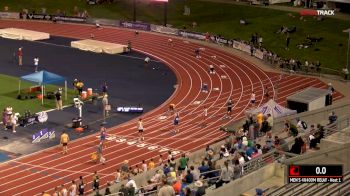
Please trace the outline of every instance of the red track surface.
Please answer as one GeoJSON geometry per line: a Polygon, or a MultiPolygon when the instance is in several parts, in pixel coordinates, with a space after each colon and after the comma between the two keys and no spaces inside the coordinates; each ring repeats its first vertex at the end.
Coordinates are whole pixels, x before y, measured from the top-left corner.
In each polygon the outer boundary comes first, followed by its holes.
{"type": "MultiPolygon", "coordinates": [[[[143,159],[147,160],[160,154],[165,154],[167,149],[183,152],[192,152],[225,136],[224,132],[218,131],[219,127],[243,117],[245,109],[250,108],[249,101],[252,90],[257,94],[257,105],[262,105],[263,87],[267,86],[271,94],[276,97],[279,103],[285,103],[286,97],[304,88],[312,86],[326,89],[326,85],[317,79],[297,76],[285,76],[280,82],[278,74],[265,72],[252,64],[236,56],[206,47],[201,54],[202,58],[198,59],[194,57],[194,48],[203,47],[197,44],[184,42],[179,39],[173,39],[174,47],[168,46],[167,37],[148,33],[141,32],[139,36],[135,37],[133,32],[123,29],[109,28],[97,29],[91,26],[67,24],[58,24],[22,21],[0,21],[0,28],[13,27],[46,32],[52,35],[83,39],[89,39],[92,32],[96,40],[126,44],[128,40],[132,41],[133,48],[150,55],[166,63],[176,74],[178,81],[178,86],[175,92],[165,103],[143,116],[145,129],[145,146],[124,142],[108,141],[104,153],[107,160],[106,165],[101,165],[90,162],[90,154],[95,151],[94,147],[98,142],[96,135],[88,136],[69,143],[69,155],[62,155],[60,146],[48,149],[25,157],[10,161],[0,165],[0,195],[33,195],[40,194],[43,190],[52,192],[54,187],[65,183],[69,185],[71,180],[83,175],[90,190],[93,172],[97,170],[101,177],[101,184],[114,180],[114,172],[124,159],[128,159],[130,165],[139,164],[143,159]],[[163,115],[169,103],[175,103],[180,112],[180,133],[173,136],[168,133],[172,128],[172,117],[162,121],[157,118],[163,115]],[[226,111],[226,103],[231,96],[234,101],[234,118],[227,120],[221,120],[226,111]],[[208,125],[204,128],[198,125],[202,120],[201,115],[205,105],[208,109],[208,125]],[[207,93],[200,92],[201,85],[204,81],[209,84],[209,89],[217,88],[220,90],[212,90],[207,93]],[[214,64],[217,73],[213,76],[208,73],[208,64],[214,64]],[[273,87],[277,82],[279,87],[277,96],[273,87]],[[148,146],[157,146],[157,149],[149,150],[148,146]],[[200,100],[200,104],[193,103],[200,100]],[[212,58],[213,54],[217,58],[212,58]]],[[[110,129],[107,133],[123,136],[130,141],[137,138],[136,119],[110,129]]],[[[337,92],[334,97],[335,101],[343,96],[337,92]]]]}

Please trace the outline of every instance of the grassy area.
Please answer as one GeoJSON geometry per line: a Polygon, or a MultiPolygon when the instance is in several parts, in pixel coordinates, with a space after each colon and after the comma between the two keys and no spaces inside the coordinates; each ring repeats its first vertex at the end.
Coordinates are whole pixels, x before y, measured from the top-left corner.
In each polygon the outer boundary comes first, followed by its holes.
{"type": "MultiPolygon", "coordinates": [[[[323,66],[340,70],[346,63],[347,41],[348,35],[342,31],[350,27],[349,21],[327,18],[323,21],[317,21],[313,18],[309,17],[304,21],[300,20],[297,13],[292,14],[296,17],[289,17],[287,12],[267,9],[251,6],[245,6],[208,2],[204,2],[197,0],[170,0],[168,8],[168,23],[180,28],[186,26],[188,30],[207,32],[218,34],[228,38],[250,40],[251,34],[255,32],[263,36],[263,46],[283,57],[294,57],[304,61],[314,61],[319,60],[323,66]],[[284,50],[286,36],[274,33],[283,25],[289,27],[296,26],[298,32],[291,34],[290,46],[290,50],[284,50]],[[317,45],[307,49],[299,49],[295,46],[301,42],[308,36],[324,38],[317,45]],[[191,8],[191,16],[183,16],[183,10],[185,5],[191,8]],[[248,25],[243,26],[238,23],[241,18],[248,20],[248,25]],[[191,24],[195,21],[199,26],[192,29],[191,24]]],[[[61,0],[57,1],[47,0],[1,0],[0,7],[9,6],[10,10],[17,11],[24,9],[40,11],[43,6],[50,13],[56,13],[57,9],[64,10],[67,14],[72,14],[76,5],[80,11],[87,10],[90,16],[98,18],[123,19],[132,20],[132,0],[117,0],[114,4],[92,5],[87,5],[84,0],[61,0]]],[[[137,20],[159,24],[163,24],[163,5],[152,3],[140,3],[142,0],[137,0],[137,20]]]]}
{"type": "MultiPolygon", "coordinates": [[[[27,110],[29,110],[32,112],[37,112],[50,109],[55,108],[55,99],[44,99],[44,105],[41,105],[41,100],[36,98],[30,99],[20,99],[22,100],[17,99],[18,91],[18,87],[19,79],[15,77],[0,74],[0,85],[1,83],[0,92],[0,108],[2,109],[8,106],[11,106],[15,112],[19,112],[21,114],[27,110]]],[[[35,84],[27,82],[21,81],[21,96],[29,95],[28,91],[31,86],[35,86],[35,84]]],[[[63,105],[71,104],[74,96],[75,96],[73,89],[68,89],[67,96],[67,101],[63,100],[63,105]]],[[[46,92],[53,92],[57,90],[59,86],[49,85],[46,88],[46,92]]],[[[37,94],[30,94],[34,96],[37,94]]],[[[36,93],[40,95],[40,92],[36,93]]]]}

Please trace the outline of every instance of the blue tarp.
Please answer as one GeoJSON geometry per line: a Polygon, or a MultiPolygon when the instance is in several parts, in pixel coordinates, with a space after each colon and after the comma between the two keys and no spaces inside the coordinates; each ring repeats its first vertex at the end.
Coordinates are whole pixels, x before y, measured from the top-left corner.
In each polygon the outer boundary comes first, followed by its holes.
{"type": "Polygon", "coordinates": [[[32,82],[37,83],[38,83],[41,85],[51,84],[53,83],[64,82],[65,80],[65,78],[56,74],[50,72],[44,71],[40,71],[28,75],[22,76],[21,79],[32,82]]]}

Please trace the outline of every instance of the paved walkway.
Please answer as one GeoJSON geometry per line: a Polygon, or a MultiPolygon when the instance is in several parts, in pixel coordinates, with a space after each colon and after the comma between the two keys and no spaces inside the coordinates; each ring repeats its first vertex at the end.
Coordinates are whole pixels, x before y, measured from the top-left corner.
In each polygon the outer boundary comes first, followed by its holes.
{"type": "MultiPolygon", "coordinates": [[[[279,10],[283,11],[294,12],[300,12],[301,10],[308,9],[303,7],[298,7],[282,5],[271,5],[267,6],[251,5],[247,2],[242,2],[234,0],[199,0],[202,1],[216,2],[225,3],[238,5],[249,6],[254,6],[262,8],[279,10]]],[[[350,14],[336,12],[334,17],[333,15],[332,18],[335,18],[343,20],[350,20],[350,14]]]]}

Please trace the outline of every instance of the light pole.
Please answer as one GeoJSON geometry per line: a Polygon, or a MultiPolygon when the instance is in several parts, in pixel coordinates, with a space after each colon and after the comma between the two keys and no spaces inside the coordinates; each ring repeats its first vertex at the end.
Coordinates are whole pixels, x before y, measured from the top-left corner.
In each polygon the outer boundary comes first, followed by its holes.
{"type": "Polygon", "coordinates": [[[168,25],[167,24],[167,7],[168,1],[164,1],[164,26],[168,25]]]}
{"type": "Polygon", "coordinates": [[[348,35],[348,43],[347,56],[347,60],[346,69],[348,69],[349,63],[349,57],[350,43],[350,27],[349,29],[343,30],[343,32],[348,33],[349,37],[348,35]]]}
{"type": "Polygon", "coordinates": [[[136,22],[136,0],[133,0],[133,21],[136,22]]]}

